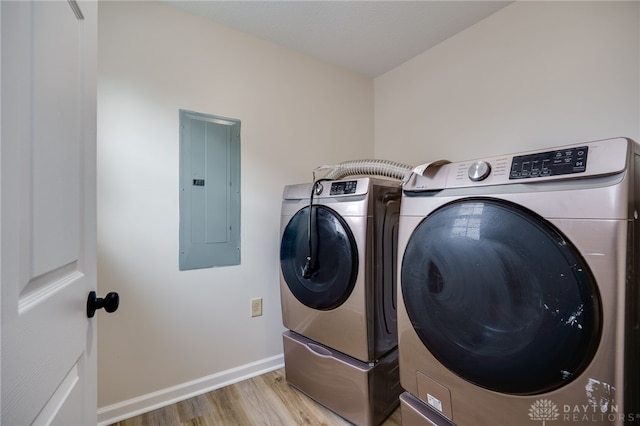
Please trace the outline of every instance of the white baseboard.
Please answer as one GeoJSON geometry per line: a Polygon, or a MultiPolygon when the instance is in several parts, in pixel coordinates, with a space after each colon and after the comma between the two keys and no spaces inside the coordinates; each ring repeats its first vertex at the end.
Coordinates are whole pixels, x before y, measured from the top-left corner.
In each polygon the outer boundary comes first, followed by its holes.
{"type": "Polygon", "coordinates": [[[198,395],[275,370],[284,366],[283,353],[276,356],[260,360],[205,377],[168,388],[143,395],[98,409],[98,426],[104,426],[154,410],[198,395]]]}

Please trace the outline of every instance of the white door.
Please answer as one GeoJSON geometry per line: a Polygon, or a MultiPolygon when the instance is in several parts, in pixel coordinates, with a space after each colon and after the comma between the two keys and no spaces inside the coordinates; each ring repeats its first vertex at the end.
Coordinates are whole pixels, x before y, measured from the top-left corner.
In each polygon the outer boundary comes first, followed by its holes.
{"type": "Polygon", "coordinates": [[[51,1],[34,2],[1,0],[0,4],[1,28],[1,140],[0,196],[1,242],[0,257],[1,279],[1,424],[6,426],[37,424],[96,425],[96,319],[88,319],[86,312],[87,295],[96,288],[96,228],[95,189],[97,2],[51,1]]]}

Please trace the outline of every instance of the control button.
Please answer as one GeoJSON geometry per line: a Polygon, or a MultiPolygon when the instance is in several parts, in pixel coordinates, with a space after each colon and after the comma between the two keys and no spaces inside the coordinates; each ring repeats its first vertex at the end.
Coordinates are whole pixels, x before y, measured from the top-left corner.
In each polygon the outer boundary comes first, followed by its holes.
{"type": "Polygon", "coordinates": [[[487,178],[491,171],[491,166],[488,162],[484,161],[475,161],[468,169],[468,176],[470,180],[475,181],[481,181],[487,178]]]}
{"type": "Polygon", "coordinates": [[[316,181],[314,189],[315,195],[319,195],[323,193],[324,188],[322,184],[323,183],[317,182],[316,181]]]}

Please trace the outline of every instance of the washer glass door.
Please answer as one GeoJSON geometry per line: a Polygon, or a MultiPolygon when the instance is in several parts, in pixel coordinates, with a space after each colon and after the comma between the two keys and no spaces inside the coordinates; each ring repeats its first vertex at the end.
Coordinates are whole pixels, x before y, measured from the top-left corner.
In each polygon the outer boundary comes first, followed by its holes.
{"type": "Polygon", "coordinates": [[[486,199],[462,199],[443,206],[425,218],[416,228],[409,241],[403,257],[401,275],[402,294],[408,315],[416,332],[429,351],[450,371],[479,386],[499,392],[523,395],[540,393],[559,387],[575,378],[591,361],[600,338],[601,326],[600,300],[595,282],[586,264],[574,246],[554,227],[532,212],[505,201],[486,199]]]}
{"type": "Polygon", "coordinates": [[[280,262],[282,274],[292,294],[303,304],[313,309],[324,310],[334,309],[344,303],[351,293],[356,281],[358,269],[358,253],[354,238],[344,219],[335,211],[324,205],[314,205],[311,221],[309,221],[309,206],[299,210],[288,223],[283,233],[280,250],[280,262]],[[306,259],[310,255],[311,259],[306,259]]]}

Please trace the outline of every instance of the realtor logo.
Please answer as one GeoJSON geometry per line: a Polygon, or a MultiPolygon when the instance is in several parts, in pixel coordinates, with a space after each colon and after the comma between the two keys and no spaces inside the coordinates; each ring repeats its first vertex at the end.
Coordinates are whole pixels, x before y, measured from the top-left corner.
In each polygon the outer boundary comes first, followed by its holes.
{"type": "Polygon", "coordinates": [[[557,420],[560,414],[556,405],[552,401],[545,399],[540,399],[531,405],[529,410],[529,414],[530,420],[538,421],[542,421],[542,425],[545,426],[545,421],[553,421],[557,420]]]}

